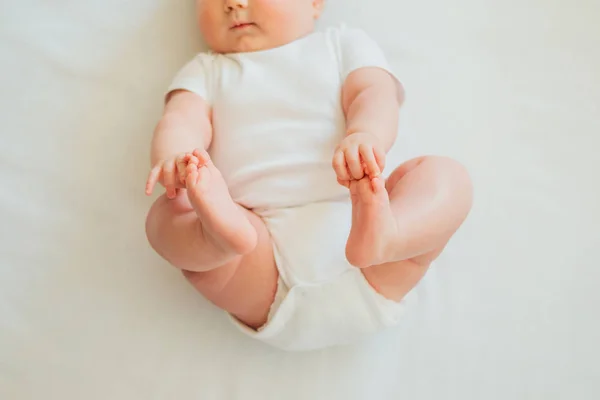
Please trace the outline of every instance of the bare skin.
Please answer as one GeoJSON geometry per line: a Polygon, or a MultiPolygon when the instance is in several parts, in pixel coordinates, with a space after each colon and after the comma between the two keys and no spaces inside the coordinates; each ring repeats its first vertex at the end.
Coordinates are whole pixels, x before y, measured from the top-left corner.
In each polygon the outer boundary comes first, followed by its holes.
{"type": "Polygon", "coordinates": [[[174,199],[169,199],[167,195],[161,196],[154,204],[148,215],[146,229],[149,242],[159,254],[177,268],[181,269],[184,275],[209,301],[233,314],[249,326],[257,328],[265,323],[276,289],[278,274],[273,255],[270,235],[259,217],[233,202],[221,174],[214,166],[205,151],[197,150],[187,156],[185,188],[179,191],[174,199]]]}
{"type": "MultiPolygon", "coordinates": [[[[385,182],[381,176],[387,153],[395,141],[400,107],[405,97],[401,85],[385,71],[375,68],[362,68],[350,74],[342,86],[342,105],[346,118],[347,134],[332,156],[332,167],[336,173],[338,183],[348,188],[352,203],[352,228],[347,241],[346,255],[349,262],[360,269],[370,284],[385,297],[398,301],[413,289],[465,219],[471,207],[472,197],[471,181],[465,169],[455,161],[444,157],[428,156],[411,160],[396,168],[385,182]]],[[[254,329],[264,325],[276,292],[278,276],[269,231],[258,216],[234,202],[222,177],[206,152],[212,142],[211,109],[201,97],[184,91],[170,93],[163,116],[154,133],[151,158],[152,168],[146,186],[146,193],[150,195],[158,183],[167,191],[153,205],[147,217],[146,229],[148,240],[157,253],[181,271],[189,282],[210,301],[254,329]]],[[[220,52],[260,50],[286,43],[311,31],[322,7],[322,1],[281,0],[277,2],[236,0],[199,0],[199,19],[204,22],[204,35],[209,45],[220,52]]]]}
{"type": "Polygon", "coordinates": [[[462,223],[470,210],[472,191],[470,178],[463,166],[448,158],[431,156],[417,158],[404,163],[391,174],[382,189],[378,182],[374,191],[368,177],[351,184],[353,207],[353,223],[346,249],[347,257],[352,264],[360,268],[367,279],[376,290],[387,298],[399,301],[419,282],[431,264],[441,253],[451,237],[462,223]]]}
{"type": "MultiPolygon", "coordinates": [[[[184,275],[209,301],[231,313],[250,327],[257,328],[265,323],[275,294],[278,275],[269,234],[259,217],[237,205],[231,199],[222,179],[206,157],[200,157],[204,162],[190,163],[187,168],[186,190],[181,190],[175,199],[170,200],[163,196],[154,205],[148,217],[147,233],[151,244],[161,255],[183,271],[184,275]],[[239,214],[235,221],[231,222],[231,207],[236,207],[239,214]],[[256,239],[256,245],[250,250],[249,244],[256,239]],[[216,208],[213,198],[220,200],[216,208]]],[[[417,284],[465,217],[470,205],[470,181],[463,167],[453,160],[437,157],[424,157],[409,161],[395,170],[384,185],[381,178],[375,179],[375,184],[367,177],[351,183],[353,210],[353,223],[346,250],[349,261],[358,267],[363,267],[362,272],[373,287],[386,298],[399,301],[417,284]],[[454,192],[463,192],[462,199],[453,199],[454,192]]]]}

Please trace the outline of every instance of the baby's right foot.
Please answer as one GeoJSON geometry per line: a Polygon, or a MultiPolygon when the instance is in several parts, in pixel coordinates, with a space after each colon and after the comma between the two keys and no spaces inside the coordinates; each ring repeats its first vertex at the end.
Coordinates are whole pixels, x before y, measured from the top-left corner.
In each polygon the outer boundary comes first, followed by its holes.
{"type": "Polygon", "coordinates": [[[195,150],[193,154],[199,161],[198,165],[190,161],[187,168],[186,185],[188,197],[200,221],[205,238],[211,241],[227,255],[239,255],[246,254],[253,250],[257,242],[257,232],[244,213],[241,207],[232,200],[227,186],[220,172],[212,162],[209,155],[204,151],[195,150]]]}

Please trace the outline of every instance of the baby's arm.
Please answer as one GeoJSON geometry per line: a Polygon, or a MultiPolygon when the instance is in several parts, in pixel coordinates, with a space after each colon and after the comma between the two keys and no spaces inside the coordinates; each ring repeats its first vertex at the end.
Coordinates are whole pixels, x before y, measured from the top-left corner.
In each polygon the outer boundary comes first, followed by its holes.
{"type": "Polygon", "coordinates": [[[170,94],[164,109],[163,115],[156,127],[152,141],[151,154],[151,163],[154,167],[158,162],[171,158],[181,153],[190,152],[197,148],[206,150],[209,146],[212,139],[212,128],[210,120],[210,107],[199,95],[186,91],[177,91],[170,94]]]}
{"type": "Polygon", "coordinates": [[[390,149],[396,140],[399,116],[399,109],[404,99],[404,91],[401,85],[391,74],[380,68],[368,67],[359,69],[349,74],[342,88],[342,104],[346,119],[346,136],[334,154],[333,165],[340,183],[347,186],[351,180],[361,179],[365,174],[373,178],[381,173],[385,165],[385,155],[390,149]]]}
{"type": "Polygon", "coordinates": [[[346,118],[346,126],[348,135],[358,132],[365,132],[375,135],[381,142],[386,152],[391,148],[396,139],[399,115],[399,109],[404,100],[404,91],[401,85],[389,73],[382,69],[373,67],[359,69],[349,74],[342,88],[342,103],[346,118]]]}
{"type": "Polygon", "coordinates": [[[186,154],[192,153],[194,149],[208,149],[212,139],[212,128],[210,118],[210,107],[199,95],[186,91],[175,91],[168,96],[163,115],[155,129],[151,146],[151,161],[152,169],[146,186],[146,193],[151,194],[156,183],[160,182],[167,190],[167,194],[169,198],[175,197],[176,189],[183,186],[181,176],[185,171],[187,164],[186,154]]]}

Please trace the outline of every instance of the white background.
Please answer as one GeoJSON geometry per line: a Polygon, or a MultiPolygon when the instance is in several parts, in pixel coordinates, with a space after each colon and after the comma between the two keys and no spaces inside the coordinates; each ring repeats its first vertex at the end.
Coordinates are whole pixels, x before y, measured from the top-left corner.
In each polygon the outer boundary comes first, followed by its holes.
{"type": "Polygon", "coordinates": [[[599,337],[600,162],[596,159],[600,140],[600,7],[598,0],[454,0],[393,1],[328,0],[323,26],[341,21],[364,28],[381,43],[407,88],[408,100],[403,115],[403,136],[398,145],[403,154],[435,153],[453,156],[469,166],[477,189],[473,213],[419,289],[420,303],[410,310],[403,325],[360,346],[300,354],[281,353],[245,338],[231,326],[222,313],[207,303],[147,247],[144,232],[144,216],[152,200],[143,196],[151,132],[161,110],[162,94],[173,75],[200,47],[191,0],[0,0],[0,399],[414,399],[600,399],[599,337]]]}

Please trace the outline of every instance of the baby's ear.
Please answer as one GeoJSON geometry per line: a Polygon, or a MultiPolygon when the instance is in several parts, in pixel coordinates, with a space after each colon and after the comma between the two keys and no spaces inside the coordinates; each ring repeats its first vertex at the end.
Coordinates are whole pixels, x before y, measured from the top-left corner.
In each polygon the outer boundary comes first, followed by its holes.
{"type": "Polygon", "coordinates": [[[320,17],[323,11],[324,5],[325,0],[313,0],[313,7],[315,12],[314,14],[314,18],[317,19],[320,17]]]}

